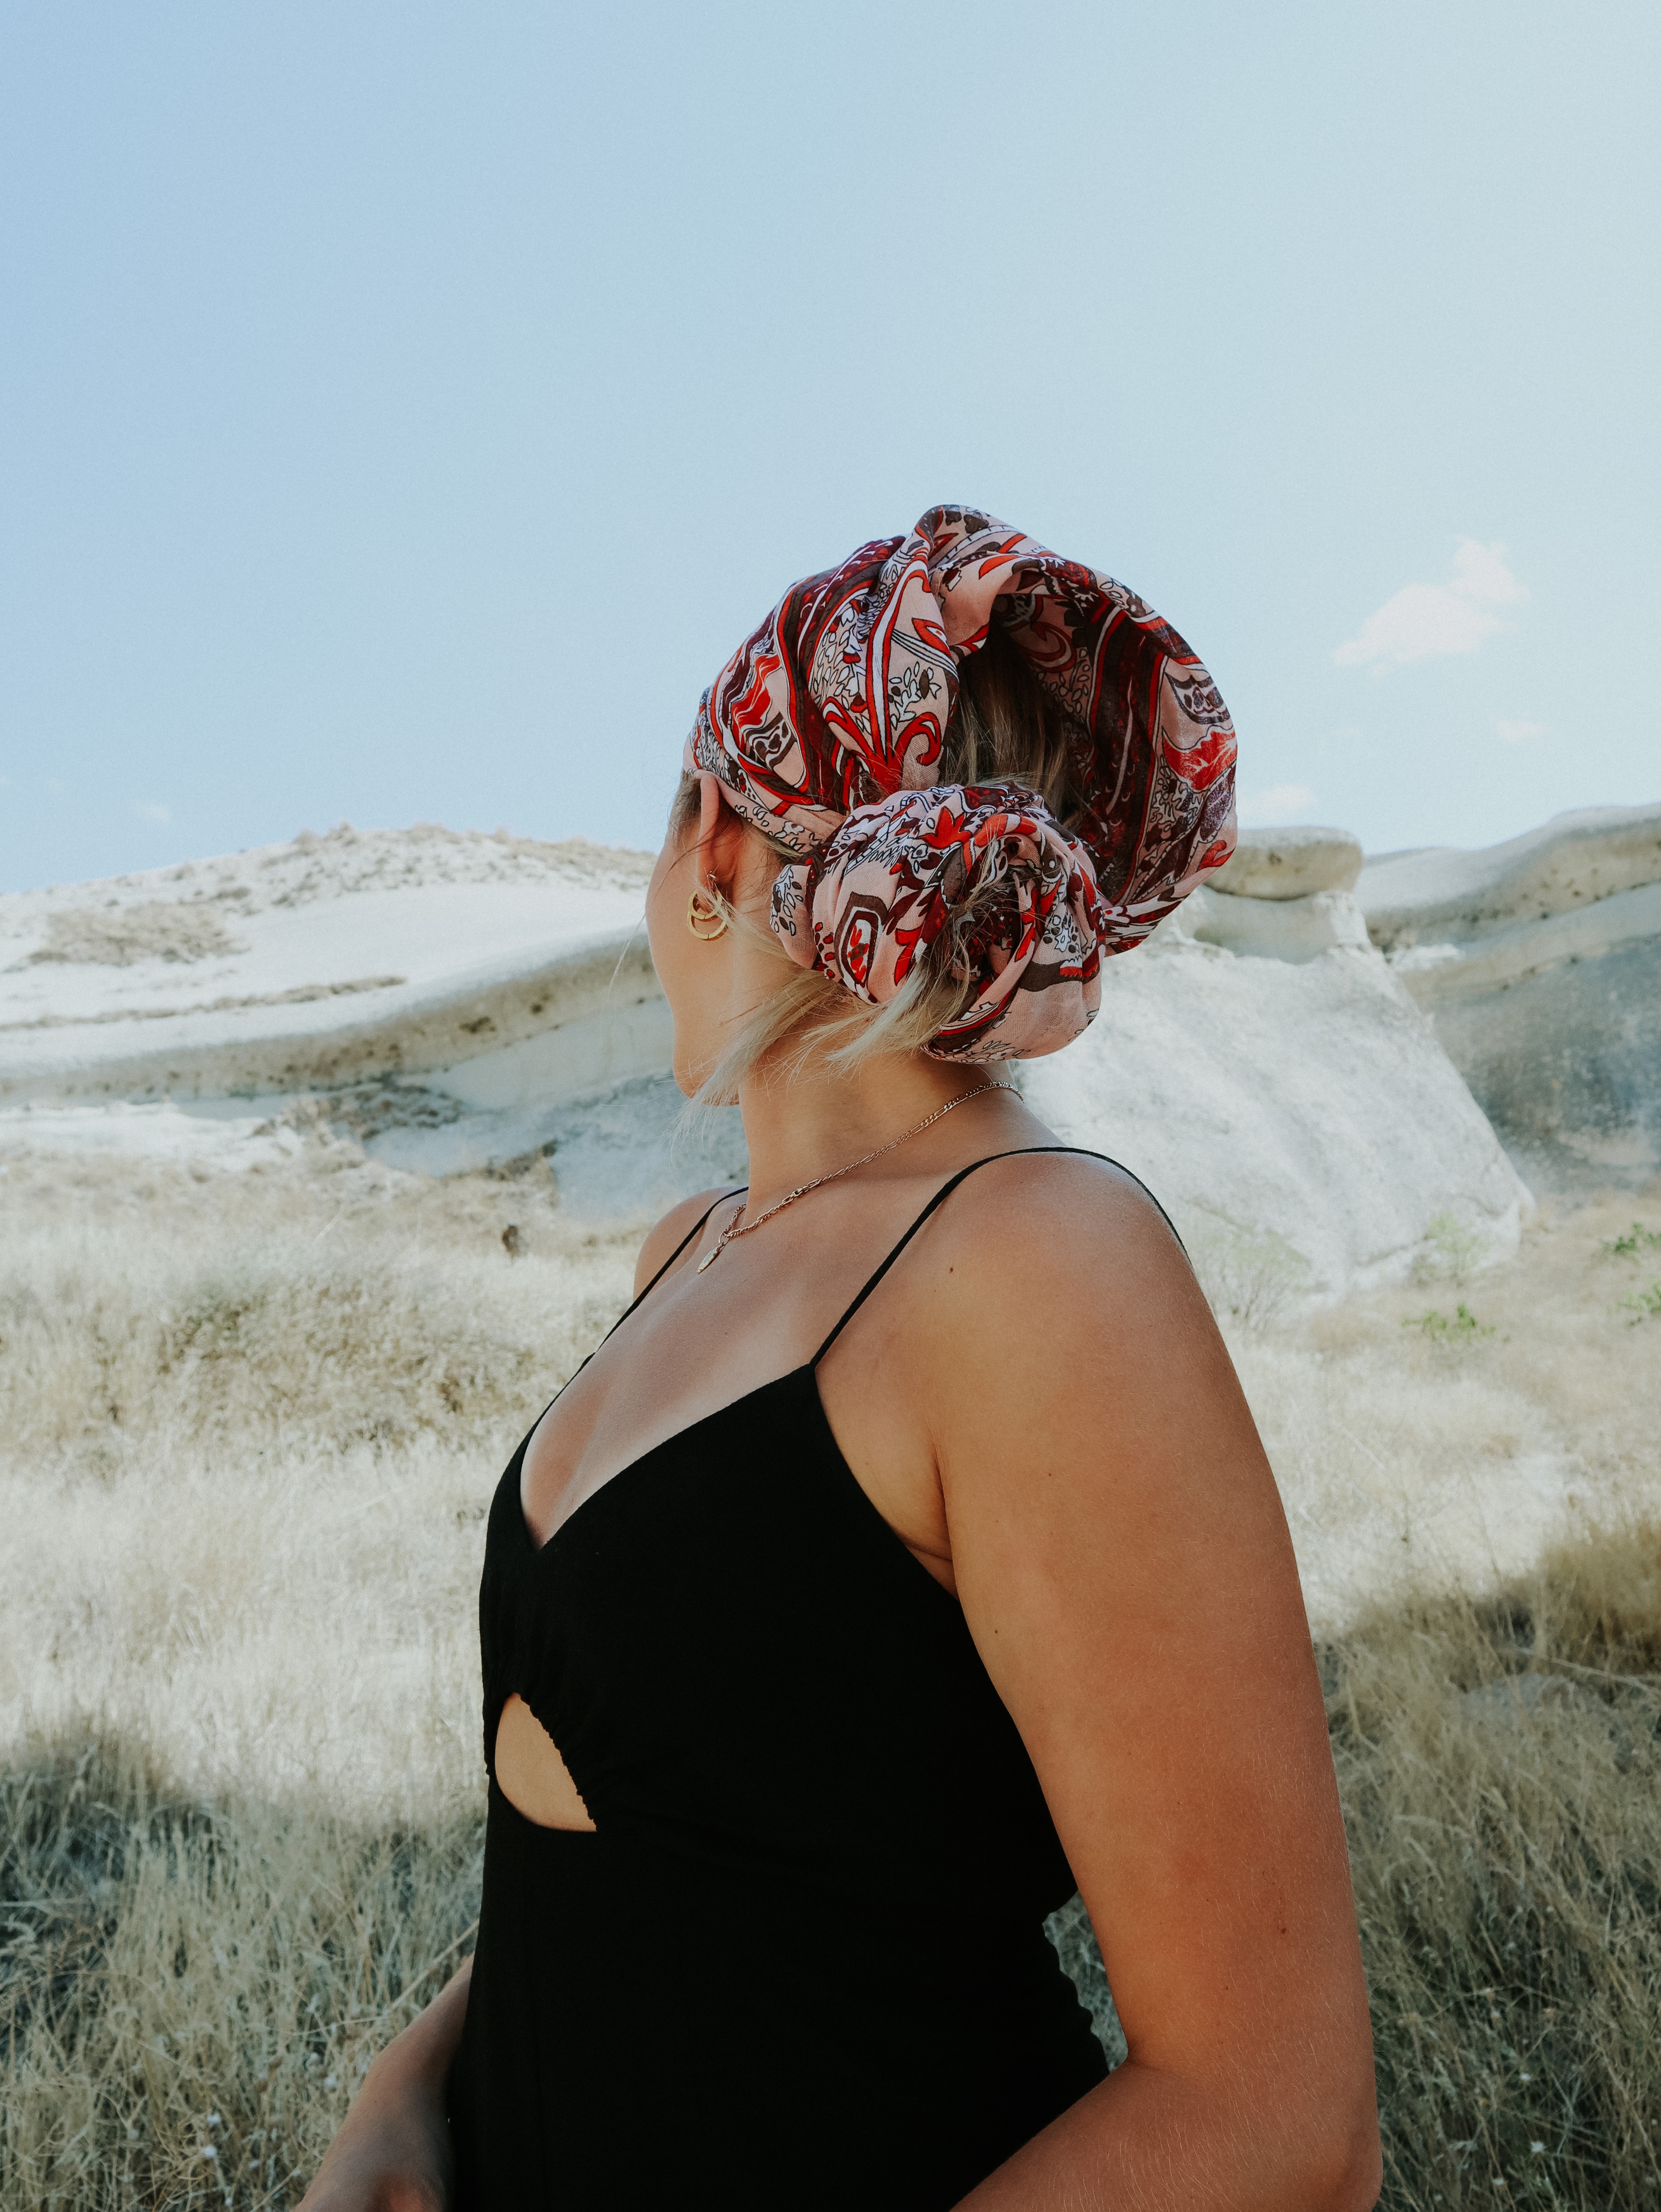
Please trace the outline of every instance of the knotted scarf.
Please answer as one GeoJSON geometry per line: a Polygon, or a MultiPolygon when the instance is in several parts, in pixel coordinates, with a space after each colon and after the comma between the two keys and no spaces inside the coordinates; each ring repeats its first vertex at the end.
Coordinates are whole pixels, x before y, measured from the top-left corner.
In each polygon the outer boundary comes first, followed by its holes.
{"type": "Polygon", "coordinates": [[[865,544],[839,567],[796,583],[723,667],[702,700],[684,765],[716,776],[734,810],[800,855],[774,884],[771,924],[791,956],[879,1006],[900,990],[918,957],[947,933],[946,959],[974,986],[970,1004],[927,1048],[935,1056],[983,1062],[1048,1054],[1081,1033],[1099,1006],[1101,958],[1133,948],[1234,848],[1234,732],[1215,684],[1178,635],[1126,588],[971,508],[935,507],[905,536],[865,544]],[[1024,786],[941,786],[937,776],[962,661],[983,645],[996,622],[1079,732],[1072,769],[1083,804],[1071,835],[1024,786]]]}

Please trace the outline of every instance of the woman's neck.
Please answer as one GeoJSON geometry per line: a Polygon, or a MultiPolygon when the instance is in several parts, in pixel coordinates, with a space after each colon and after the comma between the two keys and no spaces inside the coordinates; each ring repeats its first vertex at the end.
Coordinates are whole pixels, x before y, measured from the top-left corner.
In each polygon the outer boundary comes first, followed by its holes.
{"type": "Polygon", "coordinates": [[[1007,1080],[993,1068],[935,1061],[917,1052],[874,1055],[845,1073],[813,1063],[786,1072],[777,1054],[770,1055],[740,1086],[739,1102],[749,1148],[751,1204],[760,1207],[817,1176],[828,1175],[901,1136],[941,1107],[993,1080],[1007,1080]]]}

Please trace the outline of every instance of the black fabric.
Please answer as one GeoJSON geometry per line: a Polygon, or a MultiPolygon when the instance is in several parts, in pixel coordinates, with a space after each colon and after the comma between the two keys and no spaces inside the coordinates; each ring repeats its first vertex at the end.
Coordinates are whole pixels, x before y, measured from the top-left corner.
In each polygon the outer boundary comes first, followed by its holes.
{"type": "Polygon", "coordinates": [[[946,2209],[1105,2074],[1101,2049],[1041,1926],[1075,1886],[1026,1751],[979,1657],[958,1605],[889,1529],[843,1460],[818,1399],[816,1362],[913,1234],[979,1161],[941,1189],[810,1362],[666,1440],[593,1493],[537,1550],[520,1509],[521,1443],[492,1503],[480,1604],[487,1765],[502,1703],[516,1690],[556,1741],[596,1832],[547,1831],[523,1819],[490,1781],[482,1912],[465,2027],[450,2085],[461,2206],[472,2212],[544,2206],[614,2212],[699,2197],[732,2208],[946,2209]]]}

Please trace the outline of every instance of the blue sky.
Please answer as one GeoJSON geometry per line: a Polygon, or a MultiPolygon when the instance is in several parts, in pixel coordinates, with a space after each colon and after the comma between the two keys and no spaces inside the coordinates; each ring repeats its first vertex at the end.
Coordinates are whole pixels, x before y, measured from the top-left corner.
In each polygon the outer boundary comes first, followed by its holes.
{"type": "Polygon", "coordinates": [[[967,499],[1134,586],[1190,638],[1235,710],[1247,819],[1337,822],[1370,846],[1492,842],[1566,807],[1661,797],[1661,737],[1650,694],[1661,596],[1655,388],[1661,14],[1652,4],[1123,5],[538,6],[97,4],[0,6],[0,889],[94,876],[326,829],[424,821],[654,844],[699,689],[785,583],[945,499],[967,499]]]}

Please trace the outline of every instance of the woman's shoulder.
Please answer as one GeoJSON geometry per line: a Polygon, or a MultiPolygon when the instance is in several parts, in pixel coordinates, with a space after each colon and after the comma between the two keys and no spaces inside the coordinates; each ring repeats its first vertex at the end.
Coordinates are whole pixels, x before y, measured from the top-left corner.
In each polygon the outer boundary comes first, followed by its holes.
{"type": "Polygon", "coordinates": [[[634,1291],[637,1297],[667,1263],[709,1213],[734,1188],[733,1185],[716,1186],[685,1199],[667,1212],[648,1233],[638,1253],[634,1291]]]}
{"type": "Polygon", "coordinates": [[[1119,1506],[1135,1496],[1148,1506],[1193,1433],[1248,1435],[1250,1422],[1213,1312],[1173,1227],[1153,1194],[1119,1163],[1060,1152],[999,1160],[969,1179],[977,1200],[948,1221],[928,1279],[915,1301],[911,1370],[939,1461],[955,1468],[956,1496],[961,1508],[967,1467],[983,1463],[988,1498],[1022,1489],[1033,1438],[1057,1462],[1096,1466],[1104,1437],[1135,1440],[1134,1481],[1117,1457],[1119,1506]]]}
{"type": "Polygon", "coordinates": [[[1123,1164],[1100,1155],[1057,1149],[1019,1152],[990,1161],[977,1170],[944,1209],[939,1249],[955,1327],[964,1325],[970,1310],[1007,1321],[1012,1297],[1020,1305],[1034,1299],[1053,1316],[1059,1303],[1101,1317],[1120,1299],[1174,1295],[1183,1303],[1198,1295],[1192,1270],[1173,1223],[1155,1194],[1123,1164]]]}
{"type": "Polygon", "coordinates": [[[1158,1233],[1179,1257],[1183,1249],[1174,1224],[1157,1195],[1133,1170],[1110,1156],[1051,1142],[1024,1148],[977,1162],[964,1187],[980,1227],[996,1235],[1021,1236],[1025,1231],[1049,1243],[1070,1222],[1076,1222],[1080,1238],[1087,1246],[1106,1231],[1123,1232],[1134,1227],[1158,1233]]]}

